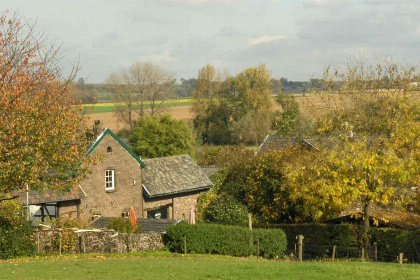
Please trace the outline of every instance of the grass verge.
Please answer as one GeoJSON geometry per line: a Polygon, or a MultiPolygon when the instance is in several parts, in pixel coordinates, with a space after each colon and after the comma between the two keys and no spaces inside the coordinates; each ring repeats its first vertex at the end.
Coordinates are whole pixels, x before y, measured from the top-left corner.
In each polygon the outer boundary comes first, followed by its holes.
{"type": "Polygon", "coordinates": [[[390,263],[352,262],[305,262],[301,263],[280,261],[258,260],[254,258],[238,258],[222,256],[188,255],[174,254],[167,252],[149,252],[151,253],[111,254],[94,255],[96,254],[39,257],[31,258],[23,258],[0,262],[1,279],[288,279],[292,280],[313,279],[362,279],[366,280],[373,279],[419,279],[420,271],[420,265],[407,264],[401,265],[390,263]]]}

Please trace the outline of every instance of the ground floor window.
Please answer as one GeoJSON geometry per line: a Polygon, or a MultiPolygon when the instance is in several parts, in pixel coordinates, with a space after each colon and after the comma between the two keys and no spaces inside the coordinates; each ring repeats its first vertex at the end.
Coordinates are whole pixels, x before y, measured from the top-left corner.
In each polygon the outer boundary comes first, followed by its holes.
{"type": "Polygon", "coordinates": [[[30,206],[30,212],[31,220],[39,220],[44,221],[49,218],[49,220],[58,218],[58,214],[57,205],[56,203],[47,203],[49,204],[31,205],[30,206]]]}
{"type": "Polygon", "coordinates": [[[147,218],[162,219],[167,219],[168,217],[168,207],[163,207],[165,208],[161,208],[153,210],[147,211],[147,218]]]}

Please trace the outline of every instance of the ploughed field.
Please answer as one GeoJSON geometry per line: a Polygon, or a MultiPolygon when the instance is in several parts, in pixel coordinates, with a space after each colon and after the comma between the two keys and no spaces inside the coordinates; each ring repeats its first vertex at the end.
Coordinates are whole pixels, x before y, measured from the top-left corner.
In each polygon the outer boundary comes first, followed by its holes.
{"type": "Polygon", "coordinates": [[[420,265],[414,264],[408,264],[361,262],[305,262],[301,263],[250,258],[238,258],[222,256],[186,255],[174,254],[167,252],[144,253],[97,255],[73,255],[25,258],[0,261],[0,279],[286,279],[291,280],[314,279],[362,279],[366,280],[371,279],[420,279],[420,265]]]}

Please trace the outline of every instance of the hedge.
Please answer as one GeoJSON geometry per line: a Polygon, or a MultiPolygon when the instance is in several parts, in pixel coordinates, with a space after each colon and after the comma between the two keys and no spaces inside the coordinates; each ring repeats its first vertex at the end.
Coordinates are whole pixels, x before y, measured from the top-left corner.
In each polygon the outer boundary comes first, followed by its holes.
{"type": "Polygon", "coordinates": [[[178,223],[180,224],[170,226],[166,228],[167,237],[166,242],[166,246],[170,251],[184,253],[183,245],[185,236],[187,241],[187,253],[210,254],[216,254],[236,256],[249,256],[256,253],[257,249],[255,245],[257,238],[259,241],[260,255],[266,258],[272,258],[283,257],[287,246],[286,237],[283,231],[279,229],[257,229],[251,232],[247,227],[218,225],[214,224],[202,224],[192,225],[185,223],[178,223]]]}

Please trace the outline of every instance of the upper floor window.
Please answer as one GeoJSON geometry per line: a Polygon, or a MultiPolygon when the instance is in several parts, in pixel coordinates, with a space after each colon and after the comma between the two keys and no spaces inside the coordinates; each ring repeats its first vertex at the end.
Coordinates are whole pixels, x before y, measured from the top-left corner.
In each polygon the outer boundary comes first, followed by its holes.
{"type": "Polygon", "coordinates": [[[107,147],[107,153],[111,153],[112,151],[112,147],[108,146],[110,147],[107,147]]]}
{"type": "Polygon", "coordinates": [[[115,170],[106,170],[105,173],[105,185],[106,191],[114,190],[115,188],[114,171],[115,170]]]}

